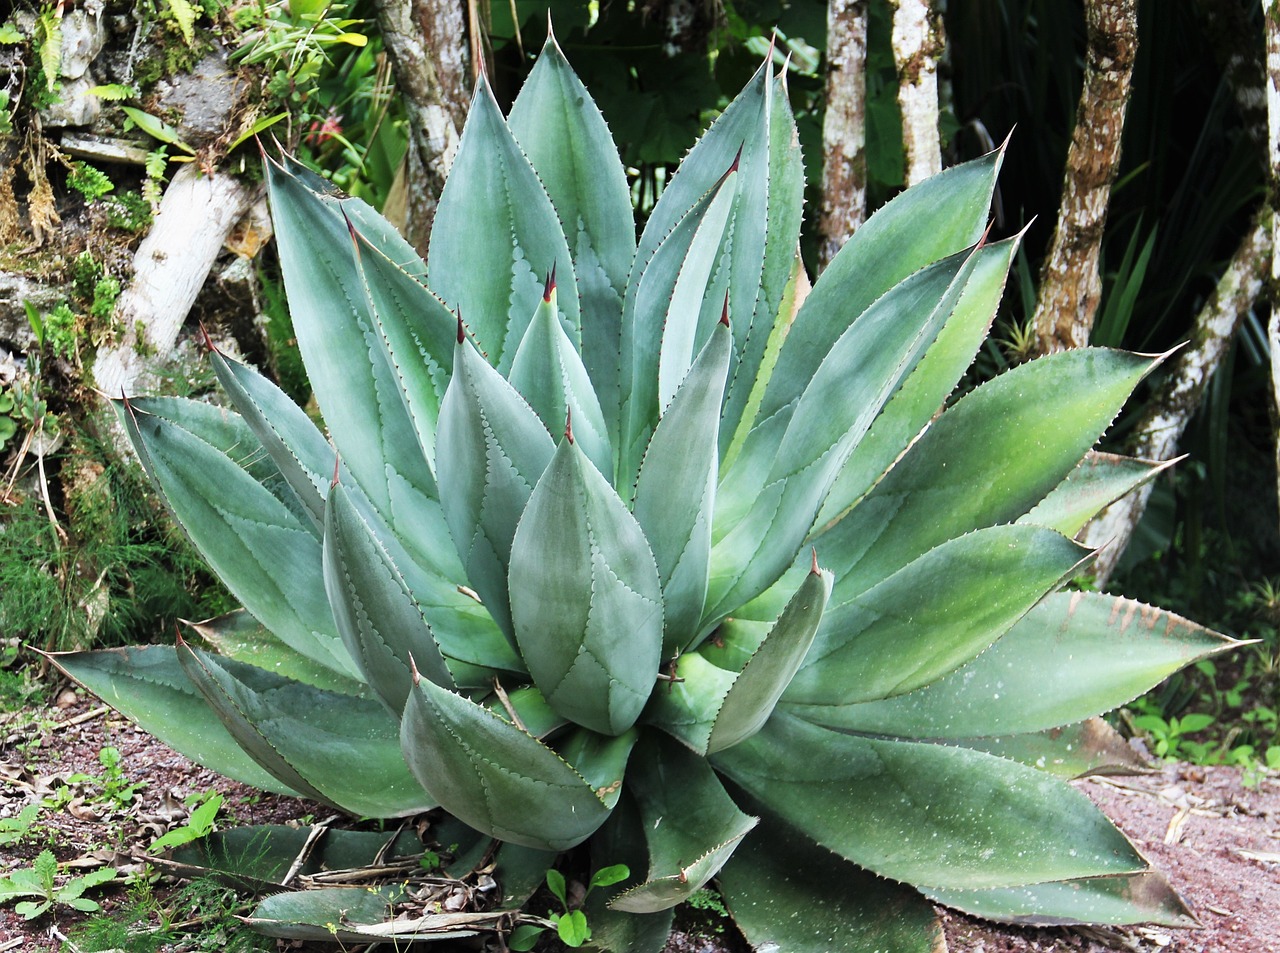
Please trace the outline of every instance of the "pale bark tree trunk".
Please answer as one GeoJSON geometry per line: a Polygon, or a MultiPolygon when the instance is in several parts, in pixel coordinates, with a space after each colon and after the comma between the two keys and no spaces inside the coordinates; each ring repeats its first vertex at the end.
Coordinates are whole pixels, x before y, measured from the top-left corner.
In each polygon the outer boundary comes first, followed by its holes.
{"type": "MultiPolygon", "coordinates": [[[[1274,211],[1280,199],[1276,191],[1280,184],[1280,7],[1272,0],[1263,0],[1266,48],[1265,83],[1265,96],[1267,112],[1267,138],[1269,163],[1268,192],[1272,205],[1272,238],[1274,248],[1280,239],[1280,217],[1274,211]]],[[[1280,304],[1276,292],[1280,285],[1280,255],[1273,255],[1271,274],[1271,312],[1268,324],[1268,334],[1273,392],[1272,425],[1280,421],[1280,304]]],[[[1280,431],[1273,425],[1273,433],[1276,437],[1277,486],[1280,490],[1280,431]]]]}
{"type": "MultiPolygon", "coordinates": [[[[1197,410],[1211,377],[1228,351],[1239,323],[1257,298],[1272,270],[1273,249],[1272,214],[1268,208],[1259,212],[1208,300],[1196,317],[1189,344],[1174,359],[1158,389],[1148,401],[1126,449],[1136,457],[1163,461],[1174,455],[1188,423],[1197,410]]],[[[1104,547],[1092,568],[1096,582],[1103,588],[1114,570],[1144,510],[1152,489],[1150,483],[1104,510],[1085,530],[1081,541],[1092,548],[1104,547]]]]}
{"type": "Polygon", "coordinates": [[[124,330],[120,341],[97,352],[92,373],[98,389],[111,397],[152,389],[154,382],[144,379],[147,367],[161,361],[173,350],[179,332],[229,233],[251,205],[253,191],[241,181],[220,171],[205,176],[194,162],[182,166],[167,187],[152,226],[135,253],[133,278],[116,303],[116,318],[124,330]]]}
{"type": "Polygon", "coordinates": [[[941,170],[941,152],[939,132],[938,62],[946,46],[941,15],[929,0],[889,0],[893,8],[892,45],[898,76],[898,98],[902,119],[907,186],[913,185],[941,170]]]}
{"type": "Polygon", "coordinates": [[[397,89],[404,98],[410,126],[410,146],[407,154],[405,235],[425,258],[431,225],[446,176],[457,147],[469,102],[470,75],[467,60],[467,21],[462,0],[376,0],[379,27],[395,73],[397,89]]]}
{"type": "Polygon", "coordinates": [[[868,0],[831,0],[828,9],[826,103],[823,131],[823,177],[819,233],[818,271],[824,269],[834,255],[866,218],[866,40],[868,0]]]}
{"type": "Polygon", "coordinates": [[[1037,307],[1033,321],[1040,351],[1049,352],[1087,345],[1101,294],[1099,255],[1111,189],[1119,169],[1122,135],[1138,41],[1137,26],[1137,0],[1086,0],[1085,13],[1088,33],[1085,76],[1067,161],[1059,217],[1049,255],[1042,269],[1037,307]]]}

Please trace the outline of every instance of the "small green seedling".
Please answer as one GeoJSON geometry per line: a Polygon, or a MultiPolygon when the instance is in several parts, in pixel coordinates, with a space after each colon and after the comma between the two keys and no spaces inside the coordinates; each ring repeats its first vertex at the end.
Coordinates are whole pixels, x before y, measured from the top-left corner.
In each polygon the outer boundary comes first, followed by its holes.
{"type": "Polygon", "coordinates": [[[188,805],[191,809],[187,823],[169,831],[151,844],[148,850],[154,852],[181,846],[204,837],[212,832],[215,820],[224,800],[223,795],[215,792],[207,792],[188,799],[188,805]]]}
{"type": "MultiPolygon", "coordinates": [[[[118,749],[113,746],[106,746],[99,751],[99,761],[104,770],[100,776],[77,772],[67,778],[67,785],[84,784],[98,788],[98,792],[86,798],[92,802],[111,805],[123,811],[128,808],[139,790],[146,786],[147,782],[128,782],[121,767],[123,757],[118,749]]],[[[58,790],[54,796],[45,799],[45,805],[55,809],[60,808],[71,799],[69,786],[58,790]]]]}
{"type": "Polygon", "coordinates": [[[25,919],[30,920],[40,916],[56,904],[87,912],[99,910],[101,905],[83,895],[88,889],[112,881],[117,873],[115,868],[101,868],[83,875],[69,878],[60,888],[56,884],[58,864],[52,852],[46,849],[39,854],[31,867],[17,870],[7,877],[0,879],[0,903],[19,897],[33,897],[37,899],[20,901],[14,910],[25,919]]]}
{"type": "Polygon", "coordinates": [[[0,818],[0,847],[14,845],[19,843],[28,836],[41,809],[39,804],[29,804],[16,817],[8,818],[0,818]]]}
{"type": "Polygon", "coordinates": [[[1152,740],[1154,755],[1163,758],[1177,758],[1193,745],[1186,736],[1204,730],[1214,723],[1215,718],[1211,715],[1200,713],[1191,713],[1179,718],[1175,716],[1167,720],[1157,714],[1142,715],[1133,719],[1134,727],[1148,733],[1152,740]]]}
{"type": "MultiPolygon", "coordinates": [[[[551,869],[546,872],[546,886],[559,901],[563,909],[561,913],[549,913],[548,919],[556,925],[559,938],[567,947],[576,948],[582,946],[592,935],[585,913],[580,907],[570,910],[564,876],[557,870],[551,869]]],[[[630,869],[625,865],[619,864],[600,869],[591,877],[583,901],[594,888],[614,885],[630,877],[630,869]]],[[[543,927],[526,924],[515,929],[508,939],[507,946],[518,953],[532,949],[539,935],[545,931],[543,927]]]]}

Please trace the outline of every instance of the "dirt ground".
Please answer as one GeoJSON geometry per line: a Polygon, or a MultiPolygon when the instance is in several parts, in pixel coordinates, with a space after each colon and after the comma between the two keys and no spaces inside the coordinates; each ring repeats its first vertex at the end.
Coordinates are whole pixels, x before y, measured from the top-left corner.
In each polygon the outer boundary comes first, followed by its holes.
{"type": "MultiPolygon", "coordinates": [[[[1203,926],[1199,929],[1135,928],[1098,930],[1079,928],[1032,930],[997,926],[949,912],[943,914],[950,953],[1029,953],[1033,951],[1167,953],[1280,953],[1280,777],[1264,777],[1247,789],[1236,769],[1170,765],[1157,774],[1123,779],[1093,779],[1080,784],[1161,872],[1165,873],[1203,926]]],[[[45,811],[37,822],[45,830],[0,849],[0,875],[27,865],[47,843],[63,863],[73,861],[85,868],[109,863],[125,871],[138,869],[134,853],[187,816],[182,798],[212,790],[225,794],[224,812],[241,824],[278,823],[324,815],[326,808],[298,799],[263,795],[204,771],[93,701],[65,693],[61,705],[37,714],[34,724],[29,714],[0,716],[0,818],[14,818],[23,807],[67,787],[60,812],[45,811]],[[70,781],[74,774],[104,776],[98,753],[107,745],[120,750],[122,784],[145,783],[127,808],[104,799],[96,781],[70,781]]],[[[0,951],[57,951],[86,915],[60,910],[26,922],[8,905],[0,907],[0,951]]],[[[680,934],[667,949],[673,953],[736,953],[747,948],[735,937],[680,934]]],[[[125,901],[125,891],[105,887],[91,893],[109,911],[125,901]]]]}

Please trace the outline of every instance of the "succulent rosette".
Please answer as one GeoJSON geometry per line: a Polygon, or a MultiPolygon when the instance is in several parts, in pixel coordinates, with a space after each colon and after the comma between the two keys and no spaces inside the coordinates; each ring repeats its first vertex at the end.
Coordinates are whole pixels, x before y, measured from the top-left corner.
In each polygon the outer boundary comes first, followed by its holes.
{"type": "Polygon", "coordinates": [[[1092,557],[1073,537],[1093,515],[1162,468],[1092,450],[1133,389],[1162,359],[1096,347],[1049,355],[954,396],[993,320],[1017,242],[984,240],[1000,151],[945,171],[894,198],[854,234],[811,289],[798,256],[803,164],[783,81],[767,62],[689,153],[636,237],[628,183],[602,116],[551,39],[506,118],[481,82],[436,217],[425,264],[385,220],[285,156],[266,169],[286,293],[325,429],[258,372],[215,351],[210,358],[234,410],[196,401],[144,396],[119,402],[118,413],[167,505],[245,610],[197,627],[204,642],[60,656],[63,668],[164,741],[225,776],[372,817],[408,816],[438,806],[500,848],[498,861],[546,869],[556,854],[588,841],[595,866],[627,862],[634,876],[590,897],[593,943],[618,950],[661,949],[675,907],[713,879],[750,942],[793,950],[936,950],[941,931],[931,901],[1012,923],[1188,921],[1177,896],[1069,778],[1135,766],[1130,750],[1098,716],[1231,641],[1163,611],[1099,592],[1061,591],[1092,557]]]}

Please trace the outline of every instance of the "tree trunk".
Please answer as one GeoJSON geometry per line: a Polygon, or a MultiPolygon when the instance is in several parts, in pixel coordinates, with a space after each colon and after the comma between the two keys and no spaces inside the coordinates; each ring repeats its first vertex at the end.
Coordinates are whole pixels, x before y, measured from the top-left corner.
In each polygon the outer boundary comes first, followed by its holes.
{"type": "MultiPolygon", "coordinates": [[[[1280,215],[1274,214],[1279,200],[1276,189],[1280,186],[1280,10],[1272,0],[1263,0],[1266,58],[1265,97],[1267,112],[1268,178],[1268,194],[1272,207],[1272,233],[1273,247],[1280,247],[1280,215]]],[[[1275,291],[1280,287],[1280,255],[1273,255],[1271,274],[1271,312],[1268,324],[1268,334],[1273,392],[1272,421],[1276,443],[1277,484],[1280,489],[1280,302],[1275,291]]]]}
{"type": "Polygon", "coordinates": [[[379,27],[395,73],[397,89],[404,98],[410,126],[410,143],[407,157],[406,186],[407,200],[404,231],[411,244],[425,257],[431,225],[446,176],[458,144],[469,101],[470,74],[468,70],[466,17],[461,0],[376,0],[379,27]]]}
{"type": "Polygon", "coordinates": [[[1068,153],[1059,217],[1049,255],[1042,269],[1038,302],[1033,322],[1041,353],[1087,345],[1101,293],[1099,255],[1111,188],[1119,168],[1122,135],[1137,47],[1137,0],[1086,0],[1085,13],[1088,32],[1085,75],[1072,140],[1068,153]]]}
{"type": "Polygon", "coordinates": [[[124,329],[121,340],[99,350],[92,367],[97,389],[112,397],[136,391],[146,368],[171,353],[179,331],[197,297],[228,234],[250,206],[253,192],[241,181],[219,171],[205,176],[194,162],[182,166],[169,183],[151,228],[134,255],[134,276],[116,304],[116,318],[124,329]]]}
{"type": "Polygon", "coordinates": [[[823,131],[823,176],[819,234],[818,272],[823,270],[834,255],[866,218],[866,100],[867,0],[831,0],[828,10],[826,104],[823,131]]]}
{"type": "Polygon", "coordinates": [[[892,45],[898,76],[898,99],[902,118],[906,184],[911,186],[941,171],[941,152],[939,132],[938,61],[946,46],[941,15],[929,0],[889,0],[893,8],[892,45]]]}
{"type": "MultiPolygon", "coordinates": [[[[1206,387],[1228,350],[1239,323],[1257,298],[1272,270],[1273,242],[1271,210],[1265,208],[1259,212],[1208,300],[1197,316],[1189,345],[1177,355],[1155,394],[1150,398],[1126,448],[1133,455],[1144,459],[1165,460],[1173,456],[1187,425],[1200,405],[1206,387]]],[[[1098,587],[1105,587],[1133,533],[1150,497],[1150,483],[1105,509],[1085,530],[1081,541],[1093,548],[1103,547],[1092,568],[1098,587]]],[[[1277,344],[1272,338],[1273,355],[1277,344]]]]}

